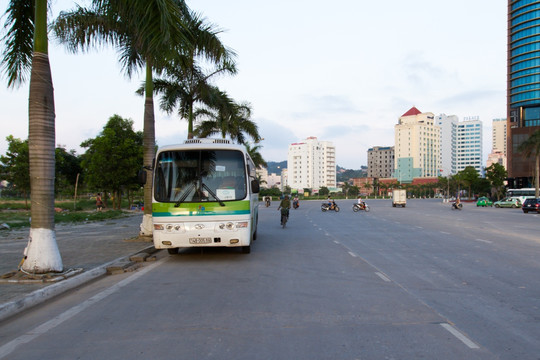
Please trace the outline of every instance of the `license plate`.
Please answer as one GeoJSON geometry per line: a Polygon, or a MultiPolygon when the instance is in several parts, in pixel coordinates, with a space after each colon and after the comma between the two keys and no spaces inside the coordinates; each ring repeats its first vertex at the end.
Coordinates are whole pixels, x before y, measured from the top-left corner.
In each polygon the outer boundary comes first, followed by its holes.
{"type": "Polygon", "coordinates": [[[189,241],[190,244],[208,244],[212,242],[212,239],[208,237],[204,237],[206,238],[190,238],[189,241]]]}

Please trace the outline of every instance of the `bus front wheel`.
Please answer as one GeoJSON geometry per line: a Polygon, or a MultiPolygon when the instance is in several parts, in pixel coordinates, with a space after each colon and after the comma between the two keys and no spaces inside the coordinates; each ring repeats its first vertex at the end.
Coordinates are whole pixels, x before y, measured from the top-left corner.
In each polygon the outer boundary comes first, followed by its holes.
{"type": "Polygon", "coordinates": [[[248,246],[243,246],[242,248],[242,252],[245,254],[249,254],[251,251],[251,247],[250,245],[248,246]]]}
{"type": "Polygon", "coordinates": [[[168,248],[167,250],[170,255],[173,255],[178,254],[178,250],[180,249],[176,248],[168,248]]]}

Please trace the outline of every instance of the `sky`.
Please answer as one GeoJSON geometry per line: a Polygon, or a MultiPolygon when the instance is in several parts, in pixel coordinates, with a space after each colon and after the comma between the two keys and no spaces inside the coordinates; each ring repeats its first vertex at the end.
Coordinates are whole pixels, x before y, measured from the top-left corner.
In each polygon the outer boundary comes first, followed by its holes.
{"type": "MultiPolygon", "coordinates": [[[[289,144],[314,136],[323,141],[331,141],[336,146],[336,164],[351,170],[367,164],[367,150],[372,146],[394,146],[394,127],[400,116],[414,106],[423,112],[458,116],[460,120],[477,115],[483,123],[483,141],[484,163],[492,149],[491,132],[493,118],[506,118],[507,0],[407,0],[368,1],[364,0],[279,0],[269,1],[247,0],[187,0],[188,6],[222,30],[220,37],[223,43],[236,52],[239,72],[235,77],[220,77],[214,82],[238,102],[249,102],[253,110],[252,118],[258,125],[262,139],[261,152],[266,161],[286,161],[289,144]]],[[[109,48],[100,48],[87,53],[71,54],[51,36],[49,54],[55,92],[56,144],[81,154],[80,143],[99,134],[110,117],[116,114],[133,120],[135,131],[143,128],[144,99],[134,93],[145,78],[141,71],[128,79],[119,65],[117,52],[109,48]]],[[[0,90],[0,154],[6,154],[8,134],[24,140],[28,138],[28,83],[12,90],[6,88],[6,79],[3,75],[0,90]]],[[[159,99],[155,99],[156,139],[159,146],[183,142],[187,135],[187,122],[174,114],[169,115],[159,109],[159,99]]],[[[53,14],[74,8],[75,1],[51,0],[53,14]]],[[[9,0],[0,0],[0,10],[3,15],[9,0]]],[[[79,0],[78,5],[86,5],[89,1],[79,0]]]]}

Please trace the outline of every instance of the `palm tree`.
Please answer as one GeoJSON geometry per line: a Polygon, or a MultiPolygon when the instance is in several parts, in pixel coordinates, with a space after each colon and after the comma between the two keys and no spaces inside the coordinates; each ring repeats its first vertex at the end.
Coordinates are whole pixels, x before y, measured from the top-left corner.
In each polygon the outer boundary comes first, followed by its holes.
{"type": "Polygon", "coordinates": [[[23,270],[35,273],[61,272],[63,268],[62,260],[57,246],[54,225],[54,189],[55,167],[55,125],[54,94],[48,54],[47,19],[48,0],[25,1],[21,0],[11,0],[6,12],[7,18],[5,28],[9,28],[8,33],[2,40],[6,41],[6,48],[2,62],[8,78],[8,87],[12,87],[25,81],[28,68],[30,70],[29,113],[29,146],[31,209],[31,223],[29,243],[26,252],[26,259],[22,266],[23,270]]]}
{"type": "Polygon", "coordinates": [[[382,188],[383,199],[385,199],[386,195],[388,192],[389,186],[391,186],[387,183],[380,183],[380,188],[382,188]]]}
{"type": "Polygon", "coordinates": [[[518,151],[523,153],[524,156],[528,158],[532,155],[536,156],[535,157],[535,197],[538,198],[539,196],[539,190],[540,186],[539,182],[540,176],[540,130],[537,130],[525,141],[518,146],[518,151]]]}
{"type": "Polygon", "coordinates": [[[256,143],[261,139],[259,134],[257,125],[251,119],[251,105],[247,103],[236,104],[225,92],[219,91],[218,97],[219,101],[215,102],[213,108],[209,109],[200,109],[195,112],[195,118],[207,118],[203,121],[195,128],[195,133],[200,137],[207,137],[216,134],[221,134],[222,138],[226,138],[227,134],[234,141],[240,144],[246,144],[246,135],[250,136],[256,143]]]}
{"type": "MultiPolygon", "coordinates": [[[[129,78],[136,69],[145,68],[145,94],[143,140],[143,166],[150,173],[155,151],[155,123],[153,93],[153,72],[162,70],[168,59],[172,58],[174,53],[193,40],[185,24],[191,13],[183,0],[94,0],[90,9],[80,7],[70,13],[61,13],[54,27],[55,33],[61,41],[67,43],[72,51],[84,50],[104,42],[112,44],[120,54],[120,61],[129,78]]],[[[147,182],[144,189],[144,217],[141,226],[141,235],[152,235],[152,208],[151,183],[147,182]]]]}
{"type": "Polygon", "coordinates": [[[213,25],[205,23],[205,20],[192,13],[187,23],[188,28],[193,36],[194,41],[182,47],[165,69],[166,78],[154,79],[154,92],[162,94],[161,106],[169,115],[177,107],[180,117],[188,121],[188,138],[193,138],[194,106],[195,102],[201,102],[211,107],[216,100],[214,96],[216,89],[208,81],[215,76],[226,74],[233,75],[237,72],[236,66],[233,59],[235,55],[233,51],[226,48],[221,42],[218,37],[220,30],[215,29],[213,25]],[[206,69],[201,66],[202,61],[211,69],[206,69]]]}
{"type": "Polygon", "coordinates": [[[366,189],[369,197],[370,193],[371,195],[371,190],[373,187],[373,185],[371,183],[367,182],[361,185],[361,189],[366,189]]]}
{"type": "Polygon", "coordinates": [[[246,143],[244,144],[248,153],[252,159],[255,165],[256,169],[260,167],[267,167],[267,163],[263,158],[260,152],[260,150],[262,146],[260,144],[256,143],[252,145],[250,143],[246,143]]]}

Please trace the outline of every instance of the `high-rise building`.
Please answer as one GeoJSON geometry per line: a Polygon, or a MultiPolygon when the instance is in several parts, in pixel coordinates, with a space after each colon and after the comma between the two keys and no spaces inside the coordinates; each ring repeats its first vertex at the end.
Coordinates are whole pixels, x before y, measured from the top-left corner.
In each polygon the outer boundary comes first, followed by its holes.
{"type": "Polygon", "coordinates": [[[507,153],[507,119],[493,119],[492,124],[492,152],[502,152],[506,157],[507,153]]]}
{"type": "Polygon", "coordinates": [[[507,147],[508,185],[512,188],[531,187],[535,166],[533,157],[527,159],[517,151],[520,144],[527,140],[532,133],[540,129],[540,2],[536,0],[508,0],[508,40],[507,107],[508,119],[507,123],[508,141],[507,147]]]}
{"type": "Polygon", "coordinates": [[[474,167],[480,175],[483,175],[483,163],[482,159],[483,153],[482,138],[483,134],[482,127],[482,123],[479,119],[479,117],[469,117],[464,119],[464,121],[457,123],[456,144],[456,170],[459,172],[470,166],[474,167]]]}
{"type": "Polygon", "coordinates": [[[400,183],[411,183],[414,178],[423,177],[434,177],[438,176],[440,167],[440,128],[434,122],[434,114],[430,112],[426,113],[421,112],[415,107],[413,107],[400,117],[398,122],[395,126],[395,172],[394,176],[400,183]]]}
{"type": "Polygon", "coordinates": [[[367,178],[390,178],[394,172],[394,147],[383,147],[375,146],[375,147],[368,149],[368,167],[367,178]]]}
{"type": "Polygon", "coordinates": [[[320,189],[321,187],[336,188],[336,160],[335,147],[331,142],[325,141],[320,141],[315,137],[310,137],[300,142],[289,145],[288,153],[287,166],[288,171],[287,176],[287,184],[293,189],[320,189]]]}
{"type": "Polygon", "coordinates": [[[443,176],[454,175],[470,166],[474,167],[481,176],[483,171],[482,152],[483,147],[482,136],[482,124],[478,117],[465,118],[461,123],[456,115],[438,115],[435,122],[440,128],[441,137],[440,144],[440,160],[441,166],[439,175],[443,176]]]}
{"type": "Polygon", "coordinates": [[[269,188],[268,183],[268,172],[267,168],[263,167],[264,166],[259,166],[256,170],[256,175],[258,176],[260,183],[261,188],[269,188]]]}
{"type": "Polygon", "coordinates": [[[441,163],[439,174],[441,176],[449,176],[457,173],[456,161],[457,139],[457,125],[459,121],[458,117],[454,115],[447,116],[446,114],[441,114],[435,118],[435,122],[440,128],[440,132],[441,136],[440,141],[440,165],[441,163]]]}
{"type": "Polygon", "coordinates": [[[507,119],[493,119],[492,126],[492,152],[488,156],[486,164],[486,168],[490,166],[494,163],[497,163],[501,165],[506,169],[507,167],[507,119]]]}

